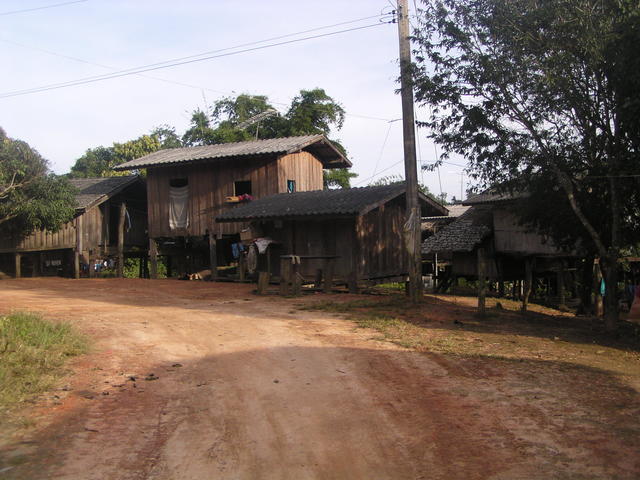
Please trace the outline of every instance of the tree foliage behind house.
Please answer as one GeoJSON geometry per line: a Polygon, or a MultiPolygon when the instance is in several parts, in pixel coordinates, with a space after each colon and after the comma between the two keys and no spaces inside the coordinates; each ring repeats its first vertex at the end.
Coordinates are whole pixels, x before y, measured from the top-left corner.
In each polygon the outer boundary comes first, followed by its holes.
{"type": "MultiPolygon", "coordinates": [[[[226,97],[215,102],[211,109],[211,116],[199,109],[193,112],[190,127],[183,136],[183,143],[188,146],[202,145],[292,136],[322,134],[330,138],[332,130],[340,130],[344,122],[345,112],[341,105],[320,88],[310,90],[303,90],[293,99],[285,114],[279,114],[266,96],[257,96],[242,94],[235,97],[226,97]],[[273,109],[275,113],[257,123],[244,127],[242,123],[259,114],[273,109]]],[[[345,168],[324,172],[324,188],[349,188],[351,178],[357,176],[345,168]]],[[[337,140],[331,141],[346,156],[346,150],[337,140]]]]}
{"type": "MultiPolygon", "coordinates": [[[[242,94],[235,97],[226,97],[217,101],[205,111],[197,109],[192,112],[190,125],[183,135],[179,136],[174,128],[166,125],[156,128],[149,134],[124,143],[115,143],[110,147],[101,146],[87,150],[83,156],[79,158],[71,169],[70,175],[74,177],[91,177],[123,175],[127,173],[113,171],[113,167],[125,162],[154,152],[161,149],[205,145],[292,136],[322,134],[330,138],[332,130],[339,130],[343,124],[345,115],[344,108],[322,89],[317,88],[312,90],[303,90],[294,98],[285,113],[279,114],[266,96],[242,94]],[[274,114],[246,127],[241,124],[247,120],[271,109],[274,114]]],[[[324,172],[324,188],[349,188],[351,178],[357,175],[345,169],[337,169],[324,172]]],[[[338,141],[333,140],[334,146],[346,156],[347,152],[338,141]]]]}
{"type": "Polygon", "coordinates": [[[0,127],[0,229],[5,233],[26,234],[36,229],[57,230],[65,222],[73,218],[75,210],[74,189],[65,178],[53,174],[49,169],[47,161],[24,141],[9,138],[0,127]]]}
{"type": "Polygon", "coordinates": [[[467,158],[479,183],[505,189],[527,189],[532,193],[529,216],[565,243],[578,243],[600,256],[607,276],[607,324],[612,329],[617,313],[615,296],[617,264],[620,249],[636,235],[640,213],[640,191],[636,175],[640,173],[639,141],[640,107],[640,62],[636,50],[640,42],[640,6],[636,0],[467,0],[425,0],[416,32],[416,52],[415,87],[417,100],[431,106],[433,114],[426,123],[436,140],[450,153],[455,152],[467,158]]]}

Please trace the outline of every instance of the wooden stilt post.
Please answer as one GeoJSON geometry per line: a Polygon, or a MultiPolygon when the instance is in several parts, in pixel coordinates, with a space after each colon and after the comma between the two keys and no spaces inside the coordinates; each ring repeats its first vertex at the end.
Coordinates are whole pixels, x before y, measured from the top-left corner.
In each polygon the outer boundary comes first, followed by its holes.
{"type": "Polygon", "coordinates": [[[331,293],[333,284],[333,275],[335,260],[333,259],[328,259],[324,261],[324,267],[323,271],[324,277],[324,282],[323,289],[325,293],[331,293]]]}
{"type": "Polygon", "coordinates": [[[238,265],[239,282],[244,282],[246,278],[246,258],[244,254],[244,252],[239,252],[238,265]]]}
{"type": "Polygon", "coordinates": [[[525,261],[525,273],[524,290],[522,298],[522,306],[521,308],[522,312],[526,312],[528,308],[528,304],[530,296],[532,290],[533,270],[533,259],[528,257],[525,261]]]}
{"type": "Polygon", "coordinates": [[[120,206],[118,222],[118,228],[117,235],[118,233],[117,246],[117,253],[118,257],[117,262],[117,276],[123,279],[124,275],[124,231],[126,211],[126,205],[123,201],[120,206]]]}
{"type": "Polygon", "coordinates": [[[477,249],[477,263],[478,285],[478,315],[484,316],[486,312],[486,268],[485,249],[481,247],[477,249]]]}
{"type": "Polygon", "coordinates": [[[76,243],[74,251],[74,278],[79,280],[81,272],[81,254],[83,246],[83,241],[82,243],[83,236],[82,227],[83,229],[82,215],[76,217],[75,225],[76,227],[76,243]]]}
{"type": "Polygon", "coordinates": [[[561,262],[557,276],[557,285],[559,301],[559,306],[564,308],[566,303],[566,299],[564,282],[565,270],[564,261],[561,262]]]}
{"type": "Polygon", "coordinates": [[[217,278],[217,240],[215,234],[210,230],[209,237],[209,253],[211,276],[211,281],[215,281],[217,278]]]}
{"type": "Polygon", "coordinates": [[[96,273],[94,267],[95,262],[93,261],[92,256],[92,250],[90,250],[87,254],[86,259],[87,257],[88,269],[88,274],[89,278],[94,278],[96,273]]]}
{"type": "Polygon", "coordinates": [[[297,296],[301,295],[302,291],[302,280],[300,272],[301,266],[299,263],[294,263],[292,266],[291,278],[293,286],[293,296],[297,296]]]}
{"type": "Polygon", "coordinates": [[[18,252],[17,251],[14,255],[15,267],[15,278],[21,278],[21,262],[22,254],[18,252]]]}
{"type": "Polygon", "coordinates": [[[157,264],[158,260],[158,256],[157,243],[155,239],[149,237],[149,247],[150,277],[152,279],[158,279],[158,266],[157,264]]]}
{"type": "Polygon", "coordinates": [[[280,268],[280,295],[286,296],[290,294],[290,290],[291,266],[291,260],[288,258],[282,258],[280,268]]]}
{"type": "Polygon", "coordinates": [[[110,235],[110,221],[111,205],[111,201],[109,200],[104,203],[103,212],[103,255],[109,255],[110,235]]]}
{"type": "Polygon", "coordinates": [[[258,275],[258,279],[257,292],[260,296],[266,294],[268,287],[270,274],[267,272],[259,272],[258,275]]]}

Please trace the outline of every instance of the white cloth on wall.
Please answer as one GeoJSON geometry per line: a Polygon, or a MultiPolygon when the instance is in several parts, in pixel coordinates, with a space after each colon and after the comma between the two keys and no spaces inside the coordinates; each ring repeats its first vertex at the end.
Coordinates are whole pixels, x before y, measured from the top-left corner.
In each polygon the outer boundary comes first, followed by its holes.
{"type": "Polygon", "coordinates": [[[189,189],[188,185],[181,187],[170,187],[169,196],[170,200],[169,215],[169,225],[171,229],[187,228],[189,224],[188,207],[189,189]]]}

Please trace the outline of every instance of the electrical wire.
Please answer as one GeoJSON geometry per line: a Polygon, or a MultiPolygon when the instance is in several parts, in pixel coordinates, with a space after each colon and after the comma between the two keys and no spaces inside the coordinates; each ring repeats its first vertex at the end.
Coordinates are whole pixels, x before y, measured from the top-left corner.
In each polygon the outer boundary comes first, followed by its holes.
{"type": "Polygon", "coordinates": [[[219,50],[227,52],[214,55],[210,55],[198,58],[189,57],[185,60],[176,61],[172,63],[162,62],[124,70],[108,74],[83,78],[72,81],[63,82],[36,87],[29,89],[7,92],[0,94],[0,98],[6,98],[80,85],[132,75],[199,62],[224,57],[285,45],[302,42],[303,41],[326,37],[339,34],[366,29],[387,24],[382,22],[310,36],[264,45],[228,52],[228,50],[234,49],[239,47],[231,47],[219,50]]]}
{"type": "MultiPolygon", "coordinates": [[[[25,44],[11,40],[0,38],[0,42],[2,42],[61,58],[114,71],[123,70],[118,67],[113,66],[91,61],[77,57],[64,54],[46,49],[25,44]]],[[[185,87],[202,91],[206,91],[222,95],[233,95],[230,92],[218,90],[203,86],[146,74],[145,73],[135,74],[140,77],[185,87]]],[[[359,118],[377,121],[391,122],[391,119],[379,117],[345,112],[345,116],[359,118]]],[[[363,19],[357,19],[323,27],[319,27],[311,30],[317,30],[331,27],[337,25],[356,22],[363,19]]],[[[287,107],[290,105],[283,102],[270,101],[271,104],[287,107]]],[[[372,17],[362,17],[365,19],[372,17]]],[[[297,34],[288,34],[292,36],[297,34]]]]}
{"type": "Polygon", "coordinates": [[[404,159],[401,160],[393,164],[382,170],[375,175],[366,178],[361,181],[353,185],[357,186],[362,184],[385,172],[398,165],[404,162],[404,159]]]}
{"type": "Polygon", "coordinates": [[[74,0],[60,3],[24,9],[2,12],[0,12],[0,16],[5,16],[36,11],[46,9],[54,8],[68,5],[72,4],[83,3],[90,0],[74,0]]]}
{"type": "Polygon", "coordinates": [[[388,140],[389,136],[393,123],[397,121],[397,120],[388,121],[389,125],[381,147],[380,152],[373,171],[373,175],[371,176],[375,176],[379,165],[379,163],[383,155],[386,144],[388,140]]]}

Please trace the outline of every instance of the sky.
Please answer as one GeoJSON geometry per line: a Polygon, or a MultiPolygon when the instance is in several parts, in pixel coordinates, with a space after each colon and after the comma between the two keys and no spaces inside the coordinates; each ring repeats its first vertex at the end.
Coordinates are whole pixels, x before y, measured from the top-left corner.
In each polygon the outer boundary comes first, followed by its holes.
{"type": "MultiPolygon", "coordinates": [[[[218,98],[245,93],[266,96],[282,112],[301,89],[322,88],[345,108],[347,115],[343,128],[331,134],[347,148],[357,178],[352,181],[352,186],[364,186],[385,176],[404,177],[400,97],[397,93],[399,72],[397,24],[383,23],[391,17],[379,14],[391,11],[392,0],[272,0],[268,1],[184,0],[0,0],[0,57],[5,74],[0,77],[0,125],[10,137],[26,141],[47,159],[55,173],[65,173],[87,149],[133,139],[164,123],[175,127],[180,135],[187,128],[192,110],[212,105],[218,98]],[[314,29],[308,33],[206,55],[211,56],[358,27],[366,28],[131,75],[57,89],[12,96],[6,94],[110,73],[232,47],[314,29]],[[325,29],[320,28],[345,22],[349,23],[325,29]]],[[[440,173],[420,170],[417,177],[435,194],[445,192],[458,198],[468,185],[462,158],[440,167],[440,173]]],[[[418,129],[418,161],[427,164],[434,163],[438,151],[423,129],[418,129]]],[[[416,108],[417,119],[426,117],[426,108],[416,108]]]]}

